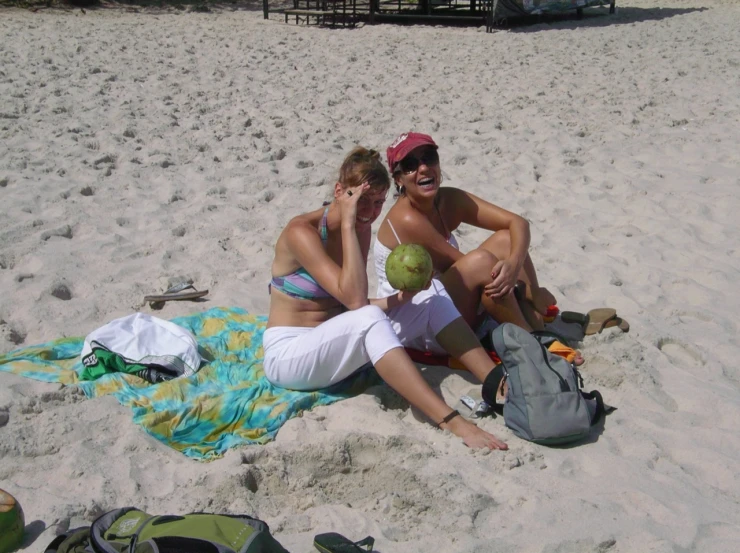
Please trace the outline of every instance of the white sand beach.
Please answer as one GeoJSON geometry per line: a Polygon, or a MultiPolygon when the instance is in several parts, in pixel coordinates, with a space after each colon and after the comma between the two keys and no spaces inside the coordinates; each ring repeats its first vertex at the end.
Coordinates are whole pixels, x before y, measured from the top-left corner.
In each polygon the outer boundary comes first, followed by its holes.
{"type": "MultiPolygon", "coordinates": [[[[117,507],[136,506],[155,514],[209,511],[251,514],[268,522],[278,540],[292,553],[308,553],[318,532],[336,531],[356,540],[372,534],[381,553],[736,552],[740,546],[740,323],[740,93],[740,4],[734,0],[618,0],[618,14],[594,8],[580,21],[573,17],[500,28],[488,35],[483,28],[383,25],[331,30],[262,19],[261,3],[227,5],[207,13],[116,6],[89,10],[0,10],[0,353],[65,336],[83,336],[111,320],[140,310],[166,319],[219,306],[238,306],[259,314],[268,313],[267,285],[275,240],[287,220],[329,198],[340,162],[357,143],[383,151],[398,133],[412,129],[435,136],[445,180],[524,216],[532,223],[532,253],[542,283],[556,294],[561,309],[581,311],[608,304],[632,324],[628,335],[613,328],[583,341],[585,388],[597,388],[616,410],[586,444],[551,449],[517,439],[498,417],[480,424],[509,443],[509,452],[472,452],[452,435],[433,428],[389,389],[380,388],[288,421],[272,444],[230,450],[220,461],[198,463],[150,438],[112,397],[87,399],[77,391],[0,372],[0,487],[16,495],[24,508],[28,533],[23,551],[42,552],[55,535],[117,507]],[[207,303],[172,302],[155,312],[142,299],[182,276],[211,291],[207,303]]],[[[432,366],[424,372],[451,404],[474,386],[468,374],[432,366]]],[[[463,227],[456,234],[464,251],[486,238],[481,230],[463,227]]]]}

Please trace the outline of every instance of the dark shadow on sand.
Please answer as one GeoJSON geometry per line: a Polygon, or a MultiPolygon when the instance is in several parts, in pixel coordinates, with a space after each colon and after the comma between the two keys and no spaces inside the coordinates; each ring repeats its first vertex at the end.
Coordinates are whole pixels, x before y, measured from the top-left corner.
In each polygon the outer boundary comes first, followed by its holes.
{"type": "Polygon", "coordinates": [[[23,541],[21,547],[23,548],[27,548],[33,544],[46,529],[46,525],[43,521],[39,520],[35,520],[25,525],[23,541]]]}
{"type": "Polygon", "coordinates": [[[710,8],[658,8],[620,7],[617,1],[617,14],[608,14],[608,7],[601,8],[597,7],[584,9],[582,18],[578,18],[576,11],[572,11],[555,14],[549,14],[538,16],[525,16],[508,19],[494,26],[494,32],[498,29],[521,33],[527,33],[589,27],[602,27],[650,21],[658,21],[674,17],[707,10],[710,8]]]}

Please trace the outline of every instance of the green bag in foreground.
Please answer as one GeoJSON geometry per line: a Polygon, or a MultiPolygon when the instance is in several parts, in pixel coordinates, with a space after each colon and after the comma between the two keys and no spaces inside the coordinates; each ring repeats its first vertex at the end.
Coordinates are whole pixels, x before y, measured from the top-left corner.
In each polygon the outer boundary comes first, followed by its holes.
{"type": "Polygon", "coordinates": [[[222,515],[203,513],[196,513],[180,516],[173,515],[153,516],[134,508],[129,507],[111,511],[101,516],[89,527],[75,529],[57,537],[46,549],[45,553],[164,553],[288,553],[270,533],[266,523],[245,515],[222,515]]]}

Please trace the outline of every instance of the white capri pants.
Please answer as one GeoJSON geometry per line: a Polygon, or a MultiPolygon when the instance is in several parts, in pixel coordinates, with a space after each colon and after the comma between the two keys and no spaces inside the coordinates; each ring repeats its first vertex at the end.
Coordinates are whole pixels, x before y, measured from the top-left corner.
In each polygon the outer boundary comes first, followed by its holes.
{"type": "Polygon", "coordinates": [[[370,305],[359,309],[345,312],[313,328],[303,327],[273,327],[266,329],[263,338],[265,375],[270,382],[281,387],[296,390],[313,390],[328,387],[349,377],[369,362],[375,364],[390,350],[404,346],[415,347],[428,343],[436,343],[434,338],[442,329],[461,316],[444,289],[440,284],[416,295],[411,302],[391,310],[388,317],[379,307],[370,305]]]}

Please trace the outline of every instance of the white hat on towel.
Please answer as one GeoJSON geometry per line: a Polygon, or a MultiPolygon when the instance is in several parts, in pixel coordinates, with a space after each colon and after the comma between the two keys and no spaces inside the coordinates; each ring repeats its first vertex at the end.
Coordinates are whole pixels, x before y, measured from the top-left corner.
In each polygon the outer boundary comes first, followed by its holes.
{"type": "Polygon", "coordinates": [[[128,363],[144,365],[155,365],[164,367],[180,376],[190,376],[196,373],[201,363],[196,339],[190,331],[175,324],[143,313],[137,313],[112,321],[89,334],[85,339],[81,356],[83,364],[87,367],[97,363],[93,350],[101,348],[116,354],[128,363]]]}

